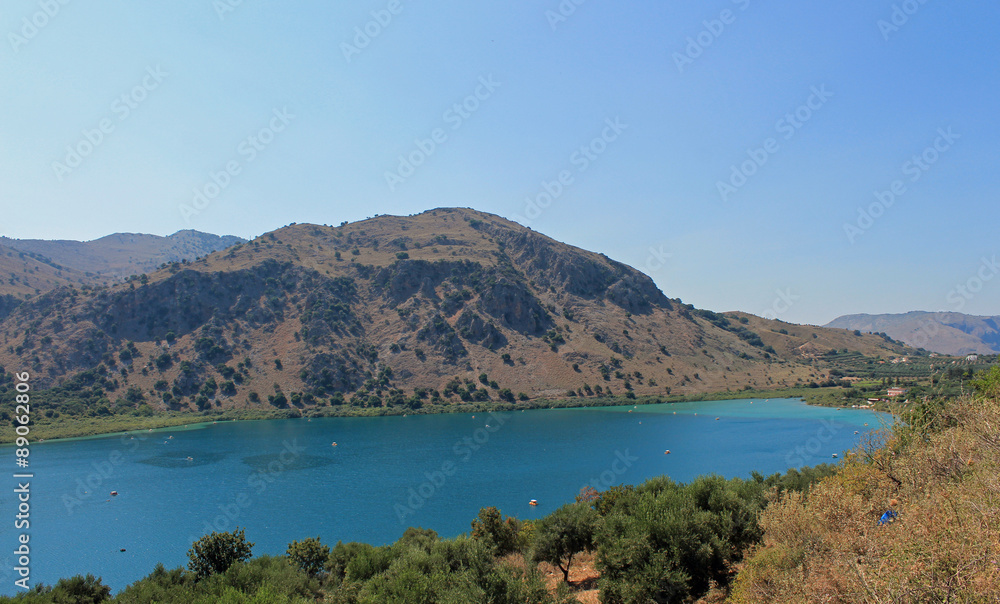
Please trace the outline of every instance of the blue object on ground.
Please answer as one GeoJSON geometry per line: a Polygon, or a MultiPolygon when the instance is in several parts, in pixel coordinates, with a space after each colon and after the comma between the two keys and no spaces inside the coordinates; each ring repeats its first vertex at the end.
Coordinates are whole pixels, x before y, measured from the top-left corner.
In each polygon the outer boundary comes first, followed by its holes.
{"type": "Polygon", "coordinates": [[[892,510],[887,510],[881,517],[877,523],[881,525],[890,523],[898,517],[898,513],[892,510]]]}

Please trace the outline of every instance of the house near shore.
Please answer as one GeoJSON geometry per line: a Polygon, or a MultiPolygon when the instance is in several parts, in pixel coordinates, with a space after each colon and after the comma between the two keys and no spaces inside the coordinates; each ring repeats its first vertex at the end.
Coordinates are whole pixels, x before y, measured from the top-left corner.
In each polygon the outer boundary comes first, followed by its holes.
{"type": "Polygon", "coordinates": [[[890,397],[896,397],[901,396],[907,393],[909,389],[903,388],[895,387],[893,388],[889,388],[887,394],[890,397]]]}

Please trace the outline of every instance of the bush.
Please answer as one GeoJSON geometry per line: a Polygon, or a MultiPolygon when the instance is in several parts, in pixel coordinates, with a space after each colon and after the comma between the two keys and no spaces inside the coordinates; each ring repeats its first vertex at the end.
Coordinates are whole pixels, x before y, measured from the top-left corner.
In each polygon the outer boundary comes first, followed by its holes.
{"type": "Polygon", "coordinates": [[[100,577],[96,578],[90,574],[84,576],[79,575],[66,579],[60,579],[50,593],[51,602],[62,604],[97,604],[110,600],[110,587],[103,585],[100,577]]]}
{"type": "Polygon", "coordinates": [[[481,509],[476,519],[471,522],[472,537],[489,546],[495,556],[504,556],[517,551],[518,537],[520,523],[514,517],[509,517],[504,520],[499,510],[495,507],[487,507],[481,509]]]}
{"type": "Polygon", "coordinates": [[[307,538],[300,542],[294,541],[288,545],[286,553],[290,562],[308,575],[314,577],[323,571],[330,553],[330,547],[320,544],[320,538],[307,538]]]}
{"type": "Polygon", "coordinates": [[[254,544],[246,540],[244,530],[238,529],[232,532],[214,532],[199,539],[188,552],[189,560],[188,568],[200,578],[227,571],[235,562],[247,561],[251,556],[251,550],[254,544]]]}
{"type": "Polygon", "coordinates": [[[634,489],[620,489],[615,492],[614,501],[603,507],[605,516],[595,541],[598,549],[597,566],[601,574],[599,584],[605,601],[637,604],[652,601],[670,603],[686,602],[706,594],[711,584],[728,585],[731,566],[741,560],[743,551],[758,540],[761,532],[756,516],[766,503],[764,481],[727,480],[716,476],[700,477],[688,485],[679,485],[666,478],[653,479],[634,489]]]}

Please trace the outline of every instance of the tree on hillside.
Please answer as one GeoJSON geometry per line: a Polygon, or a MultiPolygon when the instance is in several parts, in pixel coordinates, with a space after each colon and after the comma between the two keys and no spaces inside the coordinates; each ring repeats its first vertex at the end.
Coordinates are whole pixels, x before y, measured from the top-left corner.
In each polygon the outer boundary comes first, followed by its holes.
{"type": "Polygon", "coordinates": [[[547,562],[557,567],[563,572],[564,581],[568,582],[570,569],[574,555],[592,548],[598,520],[598,514],[586,503],[575,503],[562,506],[550,515],[538,521],[536,525],[532,557],[535,562],[547,562]]]}
{"type": "MultiPolygon", "coordinates": [[[[95,578],[91,573],[85,576],[77,575],[67,579],[60,579],[52,589],[47,594],[51,599],[45,601],[58,603],[89,604],[98,604],[111,600],[111,588],[103,584],[100,577],[95,578]]],[[[46,593],[43,588],[38,592],[46,593]]]]}
{"type": "Polygon", "coordinates": [[[250,559],[253,543],[246,540],[244,529],[238,529],[232,532],[214,532],[201,538],[195,542],[188,553],[189,561],[188,568],[201,578],[214,574],[224,572],[236,562],[242,562],[250,559]]]}
{"type": "Polygon", "coordinates": [[[972,387],[980,394],[986,397],[996,399],[1000,398],[1000,366],[995,365],[988,370],[979,373],[976,379],[971,382],[972,387]]]}
{"type": "Polygon", "coordinates": [[[496,556],[504,556],[517,550],[518,533],[520,528],[519,523],[515,518],[509,517],[504,520],[499,510],[493,506],[482,508],[477,516],[472,522],[472,537],[485,543],[490,546],[496,556]]]}
{"type": "Polygon", "coordinates": [[[320,538],[307,538],[302,541],[292,541],[287,548],[286,553],[291,563],[310,576],[315,577],[323,571],[330,553],[330,547],[320,544],[320,538]]]}

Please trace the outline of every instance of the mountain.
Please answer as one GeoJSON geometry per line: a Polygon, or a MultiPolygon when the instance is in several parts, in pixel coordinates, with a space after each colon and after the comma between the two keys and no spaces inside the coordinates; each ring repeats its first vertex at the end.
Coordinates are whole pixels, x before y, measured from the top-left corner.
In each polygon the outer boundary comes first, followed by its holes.
{"type": "Polygon", "coordinates": [[[917,352],[881,336],[772,321],[744,314],[707,312],[665,296],[645,274],[605,256],[564,244],[503,218],[468,209],[443,208],[408,217],[382,216],[338,227],[293,224],[191,262],[170,262],[165,268],[106,287],[61,287],[19,305],[0,324],[0,366],[30,368],[35,387],[62,386],[90,390],[122,405],[147,401],[162,407],[187,408],[342,404],[346,399],[356,406],[421,405],[423,401],[510,400],[520,393],[530,397],[587,396],[602,393],[683,394],[772,387],[823,381],[830,366],[824,355],[849,350],[857,364],[917,352]]]}
{"type": "Polygon", "coordinates": [[[245,241],[235,236],[219,236],[191,230],[183,230],[167,237],[146,234],[118,233],[90,241],[12,239],[0,236],[0,245],[28,254],[52,265],[88,274],[93,285],[155,270],[165,263],[197,258],[245,241]]]}
{"type": "Polygon", "coordinates": [[[883,314],[877,315],[861,314],[841,316],[829,323],[826,327],[884,333],[911,346],[945,354],[962,356],[970,354],[994,354],[1000,352],[1000,316],[976,316],[953,312],[935,312],[914,311],[901,314],[883,314]]]}
{"type": "MultiPolygon", "coordinates": [[[[32,297],[60,286],[71,285],[98,284],[100,281],[73,269],[59,265],[44,257],[35,253],[17,250],[0,244],[0,298],[8,297],[18,301],[32,297]]],[[[0,304],[0,319],[5,315],[0,304]]]]}

